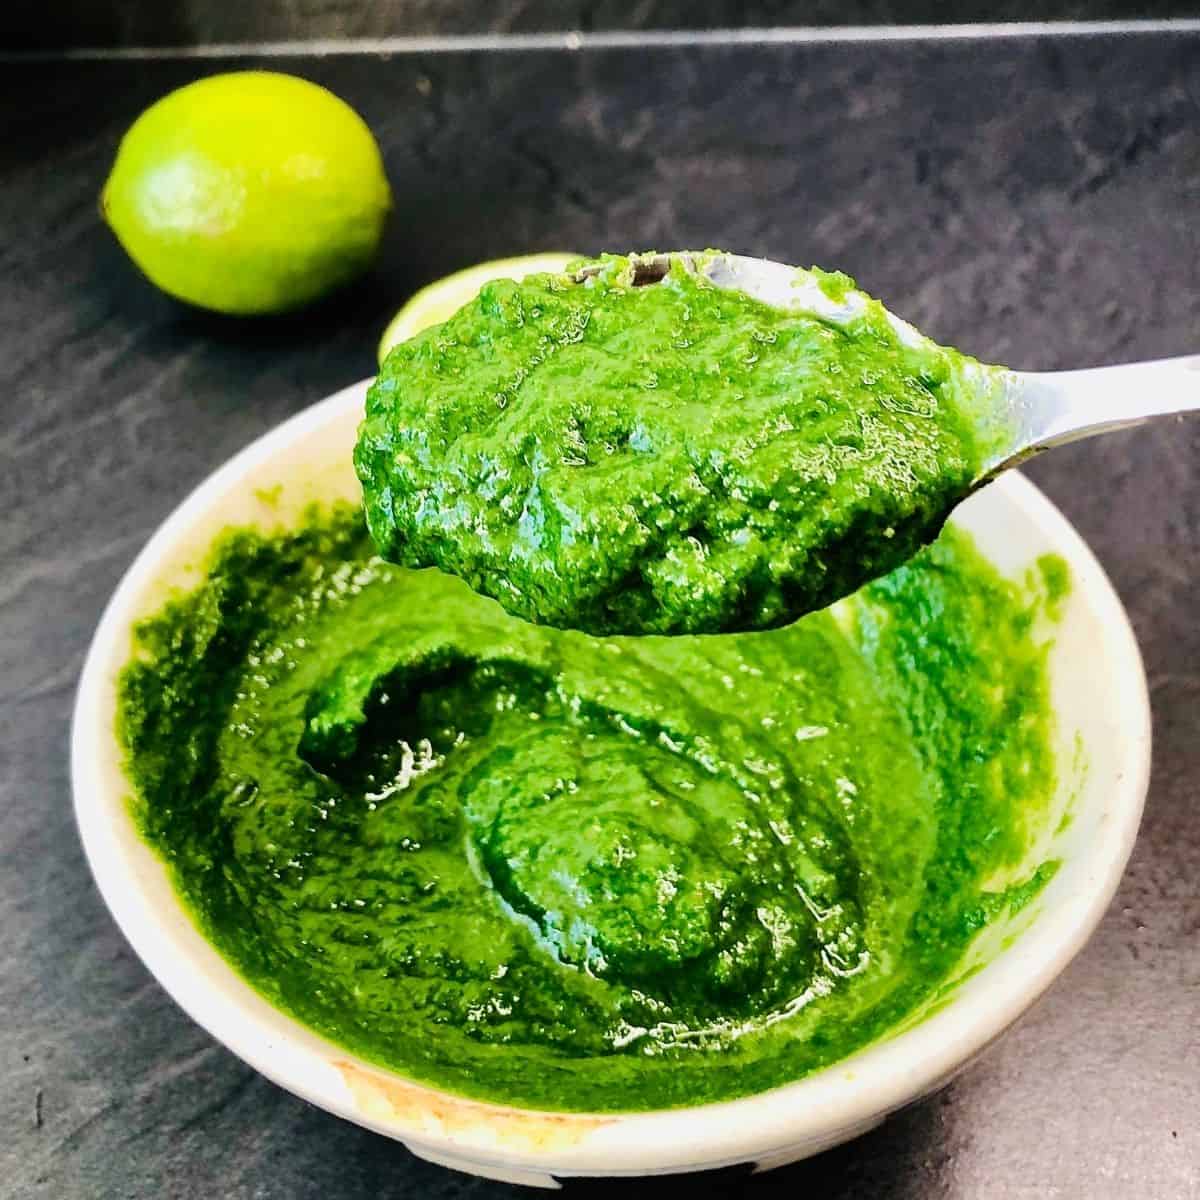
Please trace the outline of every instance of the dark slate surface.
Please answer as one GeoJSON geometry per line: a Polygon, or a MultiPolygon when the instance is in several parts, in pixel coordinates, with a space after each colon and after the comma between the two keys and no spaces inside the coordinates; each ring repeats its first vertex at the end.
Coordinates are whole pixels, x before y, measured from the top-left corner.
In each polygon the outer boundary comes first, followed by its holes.
{"type": "Polygon", "coordinates": [[[957,0],[953,5],[941,0],[509,0],[488,3],[477,0],[252,0],[62,0],[50,5],[41,0],[6,0],[0,11],[0,45],[39,48],[73,46],[175,46],[209,42],[256,42],[261,40],[430,35],[541,30],[688,29],[790,25],[812,26],[1032,20],[1195,17],[1200,14],[1198,0],[957,0]]]}
{"type": "MultiPolygon", "coordinates": [[[[399,207],[381,267],[357,290],[302,320],[247,325],[178,309],[137,278],[96,218],[96,195],[120,132],[146,102],[196,74],[196,63],[9,66],[0,76],[0,512],[0,1141],[0,1196],[62,1200],[150,1196],[176,1200],[516,1196],[518,1192],[416,1162],[400,1147],[314,1110],[257,1077],[178,1012],[128,950],[90,883],[71,818],[67,772],[68,710],[85,647],[104,600],[148,533],[204,474],[261,431],[371,369],[374,342],[390,310],[418,283],[476,259],[535,249],[721,244],[786,260],[842,266],[933,335],[1018,366],[1057,367],[1197,350],[1200,339],[1200,39],[1166,36],[1121,40],[436,57],[288,62],[356,103],[382,137],[399,207]]],[[[1006,1040],[944,1092],[849,1146],[767,1177],[575,1185],[578,1195],[772,1197],[1184,1198],[1200,1196],[1200,736],[1200,622],[1200,423],[1178,422],[1056,452],[1031,470],[1094,545],[1130,608],[1147,661],[1156,721],[1155,770],[1142,834],[1119,895],[1098,934],[1041,1005],[1006,1040]]]]}

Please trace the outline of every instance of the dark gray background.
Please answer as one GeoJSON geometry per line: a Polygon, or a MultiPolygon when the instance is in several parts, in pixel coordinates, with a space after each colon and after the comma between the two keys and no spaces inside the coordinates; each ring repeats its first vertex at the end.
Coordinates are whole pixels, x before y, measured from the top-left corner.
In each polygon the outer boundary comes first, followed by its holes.
{"type": "Polygon", "coordinates": [[[0,10],[0,46],[37,48],[74,46],[185,45],[210,42],[255,42],[264,40],[452,34],[504,31],[645,29],[868,24],[1183,17],[1200,15],[1198,0],[731,0],[293,0],[44,0],[5,0],[0,10]]]}
{"type": "MultiPolygon", "coordinates": [[[[0,709],[0,1196],[76,1200],[113,1197],[245,1200],[513,1197],[519,1193],[414,1161],[402,1148],[314,1110],[256,1076],[183,1017],[129,952],[91,885],[71,817],[67,772],[68,716],[82,655],[106,597],[152,528],[211,468],[281,419],[373,369],[374,341],[396,305],[418,284],[474,260],[541,248],[610,249],[718,244],[791,261],[842,267],[931,334],[1018,367],[1081,365],[1200,350],[1200,37],[1162,35],[927,44],[294,59],[277,64],[329,85],[359,108],[382,139],[398,207],[380,267],[360,286],[301,319],[241,323],[190,312],[158,295],[136,275],[96,216],[96,197],[120,134],[140,109],[170,88],[233,62],[6,64],[0,77],[0,709]]],[[[1143,831],[1116,902],[1088,948],[1019,1028],[947,1090],[851,1145],[767,1177],[574,1185],[581,1195],[637,1197],[1085,1197],[1112,1200],[1200,1197],[1200,835],[1197,703],[1200,698],[1200,421],[1171,423],[1055,452],[1030,470],[1093,544],[1130,609],[1148,668],[1155,718],[1155,767],[1143,831]]]]}

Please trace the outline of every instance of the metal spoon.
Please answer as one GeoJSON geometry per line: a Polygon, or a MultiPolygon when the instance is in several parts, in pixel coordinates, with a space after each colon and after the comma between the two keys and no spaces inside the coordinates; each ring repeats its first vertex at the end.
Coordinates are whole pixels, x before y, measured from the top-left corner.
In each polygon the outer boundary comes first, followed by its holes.
{"type": "MultiPolygon", "coordinates": [[[[1155,417],[1200,410],[1200,355],[1113,366],[1052,372],[1021,372],[972,362],[964,368],[977,376],[980,421],[988,428],[987,451],[976,486],[1044,450],[1090,436],[1144,423],[1155,417]]],[[[841,325],[861,317],[870,298],[860,291],[849,291],[839,302],[829,298],[809,271],[768,260],[720,253],[687,251],[634,257],[634,286],[649,286],[665,278],[673,262],[703,276],[719,287],[738,290],[776,308],[805,311],[841,325]]],[[[886,314],[902,341],[913,346],[930,345],[930,340],[906,322],[890,313],[886,314]]],[[[575,275],[581,283],[604,268],[602,264],[590,264],[575,275]]]]}

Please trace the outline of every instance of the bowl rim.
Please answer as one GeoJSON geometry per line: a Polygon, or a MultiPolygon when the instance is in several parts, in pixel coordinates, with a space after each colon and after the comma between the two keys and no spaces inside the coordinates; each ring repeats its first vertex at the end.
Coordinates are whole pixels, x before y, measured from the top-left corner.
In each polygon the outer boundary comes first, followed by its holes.
{"type": "MultiPolygon", "coordinates": [[[[114,662],[127,659],[130,621],[138,599],[202,514],[286,444],[361,409],[369,378],[342,389],[264,433],[199,483],[156,529],[117,585],[98,623],[80,677],[72,718],[70,775],[77,826],[97,888],[127,941],[172,999],[206,1031],[270,1080],[325,1110],[467,1168],[598,1175],[637,1174],[740,1162],[816,1139],[821,1147],[838,1141],[837,1131],[863,1128],[937,1086],[993,1041],[1040,996],[1085,944],[1113,898],[1135,841],[1150,776],[1150,711],[1145,672],[1133,629],[1112,584],[1081,536],[1046,496],[1023,476],[1011,471],[990,485],[1040,527],[1069,559],[1077,590],[1087,596],[1108,634],[1112,687],[1120,696],[1125,752],[1089,864],[1089,887],[1042,912],[1005,952],[988,961],[989,987],[967,1004],[950,1004],[914,1025],[809,1076],[751,1096],[676,1109],[595,1114],[547,1113],[462,1098],[363,1060],[272,1007],[273,1024],[235,1019],[219,1000],[221,989],[202,976],[168,928],[168,916],[146,902],[143,883],[112,855],[113,845],[131,837],[147,852],[129,817],[119,831],[105,818],[114,798],[98,795],[97,781],[105,775],[102,747],[111,755],[111,692],[114,662]],[[346,1060],[437,1105],[454,1104],[474,1111],[476,1123],[444,1127],[413,1111],[366,1112],[345,1087],[314,1085],[314,1054],[328,1065],[346,1060]],[[578,1124],[579,1138],[505,1141],[490,1126],[515,1116],[578,1124]]],[[[226,963],[225,989],[251,987],[226,963]]]]}

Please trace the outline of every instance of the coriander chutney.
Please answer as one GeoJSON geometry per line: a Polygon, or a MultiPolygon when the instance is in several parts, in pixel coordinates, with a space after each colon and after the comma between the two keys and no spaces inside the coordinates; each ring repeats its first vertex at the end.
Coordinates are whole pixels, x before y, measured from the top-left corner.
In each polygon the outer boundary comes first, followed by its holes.
{"type": "MultiPolygon", "coordinates": [[[[662,281],[640,287],[636,258],[610,256],[582,283],[566,273],[490,283],[451,319],[394,348],[370,389],[355,456],[369,526],[383,556],[406,566],[439,566],[528,621],[597,634],[704,633],[773,628],[837,599],[898,565],[936,536],[951,509],[979,483],[986,449],[978,429],[979,363],[923,338],[903,338],[876,300],[846,322],[770,306],[741,292],[717,287],[675,258],[662,281]]],[[[813,271],[823,291],[835,301],[854,286],[846,276],[813,271]]]]}
{"type": "MultiPolygon", "coordinates": [[[[119,727],[136,820],[204,934],[266,999],[332,1040],[405,1076],[470,1096],[549,1110],[645,1110],[727,1099],[793,1081],[880,1038],[945,986],[975,933],[998,913],[1027,902],[1054,869],[1011,878],[1034,832],[1044,825],[1055,778],[1041,595],[1003,580],[953,527],[911,561],[837,606],[775,631],[711,637],[593,638],[520,621],[452,576],[381,561],[357,511],[311,513],[291,532],[228,531],[213,551],[203,583],[140,622],[119,687],[119,727]]],[[[1044,562],[1061,596],[1066,571],[1044,562]]]]}

